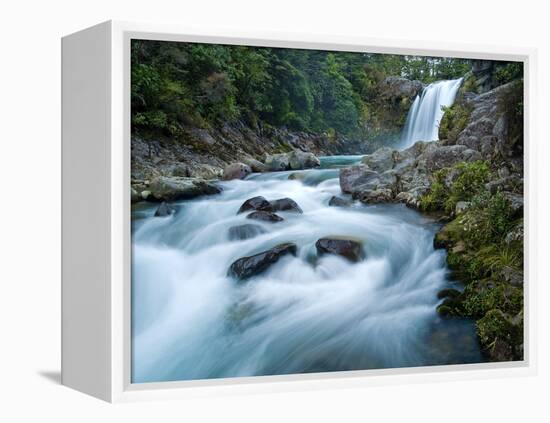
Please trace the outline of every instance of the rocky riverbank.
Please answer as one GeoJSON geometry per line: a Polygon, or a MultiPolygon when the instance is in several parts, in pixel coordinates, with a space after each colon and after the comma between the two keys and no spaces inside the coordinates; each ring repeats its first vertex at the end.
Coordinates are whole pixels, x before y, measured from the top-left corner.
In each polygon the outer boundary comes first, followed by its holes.
{"type": "Polygon", "coordinates": [[[412,147],[403,151],[384,148],[364,157],[361,165],[345,168],[340,171],[340,183],[342,191],[367,204],[394,202],[402,202],[421,211],[439,213],[444,224],[434,241],[435,247],[447,249],[447,261],[454,277],[464,283],[464,292],[446,290],[440,293],[441,303],[437,311],[446,318],[470,317],[476,319],[480,343],[488,358],[494,361],[522,360],[523,356],[523,161],[522,88],[521,80],[498,87],[481,95],[463,92],[452,107],[446,112],[440,127],[440,142],[418,142],[412,147]]]}

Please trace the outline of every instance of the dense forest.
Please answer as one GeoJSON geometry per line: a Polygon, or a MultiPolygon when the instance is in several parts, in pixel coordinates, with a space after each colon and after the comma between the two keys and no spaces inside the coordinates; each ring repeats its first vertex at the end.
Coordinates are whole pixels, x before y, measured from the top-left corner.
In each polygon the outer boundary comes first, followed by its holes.
{"type": "MultiPolygon", "coordinates": [[[[132,40],[132,122],[134,131],[154,131],[177,137],[185,125],[207,128],[222,122],[242,122],[252,128],[268,125],[302,131],[336,133],[353,137],[365,136],[365,130],[378,108],[373,102],[377,95],[377,86],[388,76],[398,76],[427,83],[464,76],[471,68],[470,60],[465,59],[288,49],[132,40]]],[[[514,78],[520,69],[509,63],[496,73],[501,83],[514,78]]]]}

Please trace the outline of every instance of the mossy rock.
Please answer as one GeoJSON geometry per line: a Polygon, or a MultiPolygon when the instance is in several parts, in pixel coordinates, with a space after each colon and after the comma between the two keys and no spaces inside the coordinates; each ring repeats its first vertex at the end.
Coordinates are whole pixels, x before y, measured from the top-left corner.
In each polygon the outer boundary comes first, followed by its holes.
{"type": "Polygon", "coordinates": [[[438,292],[437,296],[439,299],[450,298],[456,298],[460,296],[461,292],[455,289],[449,288],[442,290],[438,292]]]}
{"type": "Polygon", "coordinates": [[[462,239],[462,234],[464,230],[461,219],[457,218],[442,227],[436,234],[434,238],[434,248],[444,248],[448,249],[454,246],[458,242],[462,239]]]}
{"type": "Polygon", "coordinates": [[[487,312],[484,317],[477,321],[477,330],[483,352],[493,361],[512,361],[522,359],[523,351],[523,319],[519,322],[511,320],[510,316],[498,309],[494,309],[487,312]]]}
{"type": "Polygon", "coordinates": [[[483,280],[474,282],[466,286],[463,296],[463,307],[468,316],[477,317],[481,317],[491,310],[497,309],[510,314],[515,315],[523,310],[523,290],[508,284],[500,282],[495,282],[491,280],[483,280]]]}
{"type": "Polygon", "coordinates": [[[445,317],[457,316],[461,316],[464,314],[462,308],[462,304],[460,298],[456,297],[457,298],[447,298],[438,306],[436,310],[440,316],[445,317]]]}

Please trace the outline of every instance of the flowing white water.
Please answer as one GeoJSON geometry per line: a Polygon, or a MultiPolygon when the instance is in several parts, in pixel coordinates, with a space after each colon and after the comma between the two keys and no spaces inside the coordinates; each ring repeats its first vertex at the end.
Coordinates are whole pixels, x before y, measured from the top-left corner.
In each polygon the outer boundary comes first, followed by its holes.
{"type": "Polygon", "coordinates": [[[357,204],[350,208],[327,207],[330,196],[340,194],[337,166],[358,161],[359,157],[331,157],[322,159],[323,169],[304,171],[304,181],[287,180],[289,172],[254,175],[246,180],[225,182],[223,194],[179,203],[180,209],[175,216],[153,218],[154,205],[135,209],[133,215],[132,297],[132,381],[145,382],[380,368],[474,362],[481,360],[472,321],[441,320],[435,312],[438,290],[449,286],[443,251],[433,249],[434,223],[402,206],[366,206],[357,204]],[[290,197],[302,207],[304,214],[278,212],[285,220],[276,224],[260,223],[268,233],[243,241],[228,241],[228,227],[252,222],[236,212],[245,200],[257,195],[272,199],[290,197]],[[297,257],[286,256],[264,273],[240,284],[225,275],[235,259],[262,251],[284,242],[295,242],[298,247],[297,257]],[[349,236],[363,240],[367,258],[356,265],[336,256],[316,258],[315,241],[329,235],[349,236]]]}
{"type": "Polygon", "coordinates": [[[434,141],[438,140],[438,133],[439,125],[444,113],[441,106],[448,107],[452,105],[462,82],[462,78],[454,80],[438,81],[427,86],[415,99],[408,114],[401,141],[401,148],[405,149],[411,146],[418,141],[434,141]]]}

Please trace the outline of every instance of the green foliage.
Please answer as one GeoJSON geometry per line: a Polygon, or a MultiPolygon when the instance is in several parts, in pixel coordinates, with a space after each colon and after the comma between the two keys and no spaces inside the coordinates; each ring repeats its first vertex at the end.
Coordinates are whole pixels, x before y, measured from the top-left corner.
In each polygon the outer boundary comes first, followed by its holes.
{"type": "Polygon", "coordinates": [[[398,105],[399,113],[371,104],[377,93],[378,84],[389,75],[401,76],[426,82],[462,76],[470,66],[468,60],[427,57],[267,48],[137,40],[133,40],[131,48],[131,79],[132,129],[136,131],[161,131],[171,135],[183,134],[182,128],[188,124],[206,128],[221,122],[243,122],[254,128],[258,125],[286,126],[290,129],[320,132],[330,131],[335,135],[359,136],[367,128],[384,127],[388,120],[398,126],[402,125],[395,116],[401,119],[410,105],[407,99],[398,105]],[[377,117],[375,110],[382,110],[377,117]]]}
{"type": "Polygon", "coordinates": [[[432,183],[429,192],[421,197],[420,202],[420,209],[424,211],[435,211],[444,209],[449,195],[445,180],[450,169],[446,168],[445,169],[441,169],[433,173],[432,178],[432,183]]]}
{"type": "Polygon", "coordinates": [[[487,312],[484,317],[477,321],[477,330],[480,342],[484,350],[489,352],[491,356],[499,360],[517,360],[522,358],[521,348],[523,343],[523,326],[522,322],[514,322],[509,316],[498,309],[494,309],[487,312]]]}
{"type": "Polygon", "coordinates": [[[503,91],[498,100],[497,106],[500,113],[502,113],[506,119],[508,130],[507,129],[508,144],[514,146],[517,153],[521,153],[523,149],[523,137],[524,127],[523,123],[524,119],[523,112],[524,107],[523,102],[523,79],[519,79],[511,83],[511,87],[507,90],[503,91]]]}
{"type": "Polygon", "coordinates": [[[420,210],[429,211],[443,210],[447,213],[452,213],[458,201],[470,201],[477,194],[484,190],[484,185],[488,181],[490,174],[488,163],[481,161],[467,163],[460,163],[450,168],[446,168],[436,171],[432,176],[432,184],[429,192],[420,198],[420,210]]]}
{"type": "Polygon", "coordinates": [[[444,114],[440,122],[439,129],[439,139],[448,140],[453,143],[457,140],[458,136],[466,127],[472,111],[472,106],[469,105],[462,101],[457,101],[450,107],[443,106],[444,114]]]}
{"type": "Polygon", "coordinates": [[[523,62],[510,62],[502,66],[498,66],[495,72],[494,77],[499,86],[517,79],[523,79],[523,62]]]}

